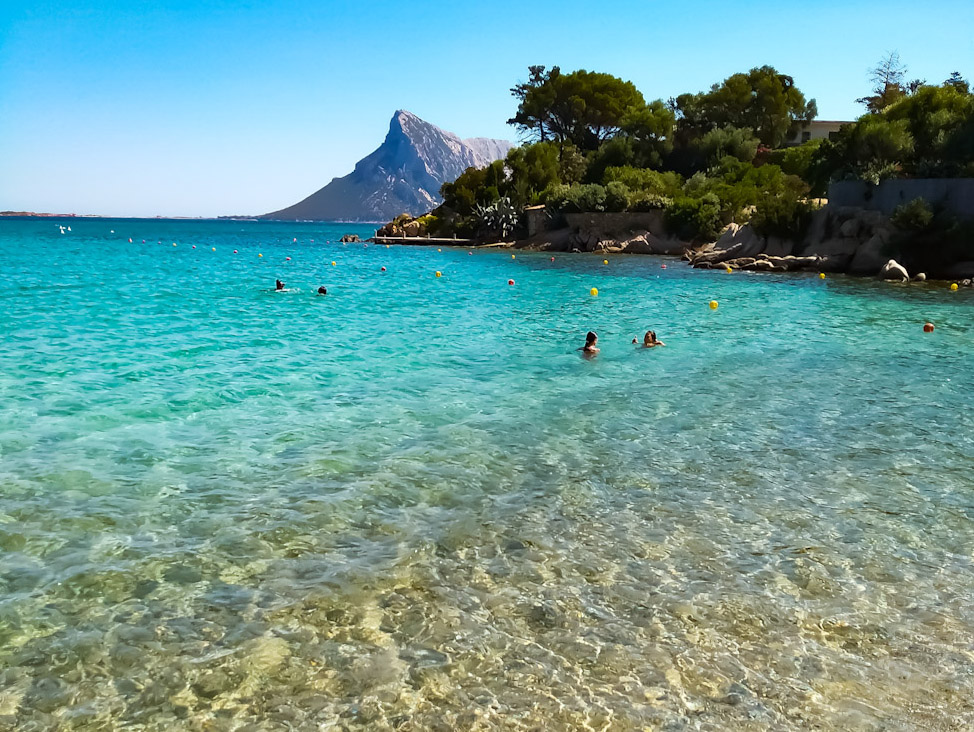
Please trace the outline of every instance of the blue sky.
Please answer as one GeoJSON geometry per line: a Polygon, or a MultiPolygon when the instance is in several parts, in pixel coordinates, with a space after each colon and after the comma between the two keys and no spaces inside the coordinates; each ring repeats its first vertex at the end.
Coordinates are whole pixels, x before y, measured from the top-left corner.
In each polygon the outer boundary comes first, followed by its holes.
{"type": "Polygon", "coordinates": [[[266,2],[259,0],[184,2],[165,0],[14,2],[0,3],[0,209],[88,213],[131,216],[257,214],[292,204],[347,171],[381,142],[393,112],[401,107],[462,136],[513,137],[505,121],[515,110],[508,90],[536,63],[609,72],[633,81],[648,99],[701,90],[735,72],[768,63],[793,76],[806,95],[817,99],[821,119],[848,119],[861,113],[854,100],[868,92],[867,72],[886,51],[897,49],[913,77],[940,83],[953,69],[974,77],[974,4],[968,0],[753,3],[650,1],[515,3],[306,1],[266,2]]]}

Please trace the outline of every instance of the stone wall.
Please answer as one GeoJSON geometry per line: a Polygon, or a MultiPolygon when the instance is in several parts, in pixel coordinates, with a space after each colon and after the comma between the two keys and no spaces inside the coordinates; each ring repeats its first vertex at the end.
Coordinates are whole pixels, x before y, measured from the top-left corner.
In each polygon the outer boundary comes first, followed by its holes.
{"type": "Polygon", "coordinates": [[[528,237],[532,237],[544,231],[548,228],[549,217],[545,206],[534,206],[525,209],[525,214],[526,226],[528,237]]]}
{"type": "Polygon", "coordinates": [[[952,214],[966,218],[974,218],[974,177],[953,179],[890,179],[874,185],[860,181],[843,181],[830,184],[828,198],[830,207],[854,207],[877,211],[889,216],[900,205],[921,197],[933,206],[942,206],[952,214]]]}
{"type": "Polygon", "coordinates": [[[577,230],[585,230],[596,231],[607,236],[615,234],[622,234],[640,231],[648,231],[660,236],[665,235],[663,224],[663,211],[653,211],[649,212],[593,213],[584,213],[566,214],[565,218],[570,228],[577,230]]]}

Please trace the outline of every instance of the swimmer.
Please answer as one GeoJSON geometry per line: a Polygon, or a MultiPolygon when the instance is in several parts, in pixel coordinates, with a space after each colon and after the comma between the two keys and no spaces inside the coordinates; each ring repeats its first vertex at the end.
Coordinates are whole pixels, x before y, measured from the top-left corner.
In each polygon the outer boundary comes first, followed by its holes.
{"type": "Polygon", "coordinates": [[[327,291],[325,287],[323,286],[319,286],[317,293],[319,295],[327,295],[327,291]]]}
{"type": "MultiPolygon", "coordinates": [[[[644,348],[649,348],[657,346],[665,346],[665,344],[657,339],[655,331],[646,331],[642,344],[644,348]]],[[[632,342],[633,344],[637,344],[638,340],[634,338],[632,342]]]]}
{"type": "Polygon", "coordinates": [[[600,350],[597,346],[598,338],[597,334],[591,331],[586,334],[586,341],[584,346],[578,350],[582,351],[584,355],[588,356],[597,354],[600,350]]]}
{"type": "Polygon", "coordinates": [[[285,283],[278,279],[275,284],[276,286],[276,291],[283,291],[285,288],[285,283]]]}

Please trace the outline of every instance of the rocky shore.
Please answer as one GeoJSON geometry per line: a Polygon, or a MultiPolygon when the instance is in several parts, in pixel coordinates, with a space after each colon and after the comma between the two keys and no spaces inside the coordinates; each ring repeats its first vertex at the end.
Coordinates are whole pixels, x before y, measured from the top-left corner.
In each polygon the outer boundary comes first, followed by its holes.
{"type": "MultiPolygon", "coordinates": [[[[526,250],[611,254],[618,253],[680,256],[695,268],[743,270],[762,272],[808,271],[849,274],[895,281],[923,281],[929,278],[955,280],[962,286],[971,286],[974,281],[974,261],[953,262],[930,272],[910,272],[896,258],[896,229],[888,217],[877,211],[854,207],[825,206],[814,213],[804,235],[797,240],[762,236],[748,224],[729,224],[715,242],[702,244],[688,242],[671,236],[665,231],[663,211],[639,213],[599,213],[567,214],[552,228],[528,224],[538,232],[526,238],[505,242],[483,241],[493,246],[503,245],[526,250]]],[[[426,235],[424,221],[402,217],[386,227],[407,238],[426,235]]]]}

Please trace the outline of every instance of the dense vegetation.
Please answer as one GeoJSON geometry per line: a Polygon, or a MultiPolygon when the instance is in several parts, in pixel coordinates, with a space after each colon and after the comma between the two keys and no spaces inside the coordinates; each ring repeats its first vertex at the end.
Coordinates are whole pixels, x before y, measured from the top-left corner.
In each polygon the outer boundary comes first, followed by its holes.
{"type": "Polygon", "coordinates": [[[966,81],[956,72],[941,85],[905,81],[905,69],[892,53],[873,71],[873,93],[861,100],[868,112],[831,138],[785,147],[817,114],[815,100],[807,100],[792,78],[767,65],[734,75],[703,92],[648,102],[632,83],[607,74],[582,70],[563,74],[558,67],[530,66],[528,79],[511,90],[519,106],[509,122],[517,128],[525,143],[485,169],[469,169],[455,181],[442,186],[443,204],[428,221],[432,229],[464,235],[507,236],[516,231],[523,207],[544,204],[553,216],[564,212],[661,210],[671,233],[689,240],[712,240],[728,222],[749,220],[763,234],[793,237],[803,229],[816,196],[824,196],[829,182],[842,179],[878,180],[896,176],[974,176],[974,98],[966,81]]]}

